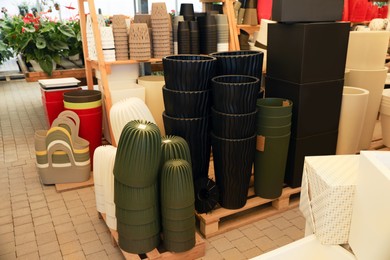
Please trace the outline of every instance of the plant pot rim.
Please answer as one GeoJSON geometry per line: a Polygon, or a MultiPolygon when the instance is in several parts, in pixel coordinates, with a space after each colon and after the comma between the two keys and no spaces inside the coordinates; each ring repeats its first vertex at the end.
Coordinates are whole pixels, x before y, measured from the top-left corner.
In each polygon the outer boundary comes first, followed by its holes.
{"type": "Polygon", "coordinates": [[[210,80],[214,83],[216,83],[222,85],[226,85],[237,84],[242,85],[258,83],[260,82],[259,78],[253,76],[245,75],[239,75],[232,74],[228,75],[222,75],[214,77],[210,80]],[[235,77],[241,77],[245,78],[250,79],[253,81],[245,82],[221,82],[215,80],[219,80],[221,78],[233,78],[235,77]]]}
{"type": "Polygon", "coordinates": [[[181,94],[195,94],[206,93],[211,91],[211,89],[201,90],[189,91],[191,90],[184,91],[186,90],[176,90],[167,88],[165,84],[163,87],[163,90],[174,93],[181,94]]]}
{"type": "Polygon", "coordinates": [[[207,119],[209,116],[202,117],[192,118],[178,118],[167,115],[165,111],[164,110],[163,115],[164,117],[177,121],[198,121],[207,119]]]}
{"type": "Polygon", "coordinates": [[[257,113],[258,111],[256,108],[255,111],[247,113],[240,113],[242,114],[229,113],[231,114],[227,113],[221,112],[215,109],[213,105],[211,108],[211,110],[217,114],[223,115],[229,117],[242,117],[252,115],[257,113]]]}
{"type": "Polygon", "coordinates": [[[224,141],[232,142],[236,142],[247,141],[256,137],[258,135],[256,134],[251,136],[247,138],[235,139],[224,138],[217,136],[212,132],[210,133],[211,137],[224,141]]]}
{"type": "Polygon", "coordinates": [[[251,50],[238,50],[236,51],[230,51],[214,52],[209,54],[210,56],[221,57],[236,57],[249,56],[253,56],[261,54],[265,54],[261,51],[251,50]]]}
{"type": "Polygon", "coordinates": [[[214,61],[218,60],[216,58],[209,55],[200,54],[198,55],[182,54],[179,54],[175,55],[171,55],[163,57],[163,60],[173,61],[180,62],[207,62],[214,61]],[[192,59],[190,58],[195,58],[195,57],[200,59],[192,59]]]}

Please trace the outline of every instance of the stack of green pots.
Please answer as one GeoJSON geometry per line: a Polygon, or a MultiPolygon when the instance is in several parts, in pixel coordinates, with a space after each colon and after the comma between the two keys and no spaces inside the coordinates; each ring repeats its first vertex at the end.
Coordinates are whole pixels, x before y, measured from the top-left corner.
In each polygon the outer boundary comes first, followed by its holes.
{"type": "Polygon", "coordinates": [[[179,136],[170,135],[162,137],[162,141],[161,148],[162,149],[161,156],[161,168],[168,160],[175,159],[181,159],[185,160],[191,164],[191,156],[188,144],[185,139],[179,136]]]}
{"type": "Polygon", "coordinates": [[[177,252],[184,252],[195,246],[195,204],[195,200],[191,165],[186,160],[178,159],[173,160],[168,160],[164,165],[161,172],[161,191],[160,191],[163,238],[165,247],[168,251],[177,252]]]}
{"type": "Polygon", "coordinates": [[[285,171],[291,132],[292,102],[289,100],[278,98],[257,99],[257,107],[258,111],[257,116],[257,140],[254,170],[255,194],[261,197],[269,199],[277,198],[281,195],[283,187],[285,171]]]}
{"type": "Polygon", "coordinates": [[[117,226],[119,245],[126,252],[138,254],[149,252],[158,246],[160,242],[160,223],[158,203],[158,183],[157,179],[160,164],[161,152],[161,138],[159,128],[155,124],[139,120],[128,122],[124,127],[119,140],[114,168],[114,199],[116,207],[117,226]]]}

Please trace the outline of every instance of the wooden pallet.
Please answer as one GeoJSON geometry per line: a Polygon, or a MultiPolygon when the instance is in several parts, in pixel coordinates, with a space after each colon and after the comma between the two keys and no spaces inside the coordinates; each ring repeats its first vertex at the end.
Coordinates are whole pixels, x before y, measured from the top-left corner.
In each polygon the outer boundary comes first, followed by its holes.
{"type": "Polygon", "coordinates": [[[71,190],[93,186],[94,184],[93,178],[93,174],[91,173],[90,177],[87,181],[78,183],[69,183],[55,184],[56,190],[58,192],[70,191],[71,190]]]}
{"type": "Polygon", "coordinates": [[[243,208],[232,210],[231,209],[219,208],[215,209],[212,213],[196,214],[196,215],[199,220],[199,226],[201,234],[206,238],[214,236],[228,231],[254,222],[296,207],[299,205],[299,197],[300,187],[296,188],[285,187],[282,192],[282,195],[278,198],[273,200],[271,199],[265,199],[254,195],[254,188],[250,187],[248,194],[248,199],[246,204],[243,208]]]}
{"type": "MultiPolygon", "coordinates": [[[[162,247],[156,248],[151,251],[141,255],[129,253],[121,249],[123,255],[126,260],[154,260],[158,259],[171,260],[184,260],[182,259],[190,260],[199,258],[205,256],[206,246],[205,242],[200,235],[196,231],[195,236],[196,241],[195,246],[191,249],[185,252],[177,253],[167,251],[166,249],[162,247]]],[[[116,246],[118,245],[118,231],[110,229],[112,239],[116,246]]],[[[105,220],[105,213],[99,213],[100,216],[105,220]]]]}

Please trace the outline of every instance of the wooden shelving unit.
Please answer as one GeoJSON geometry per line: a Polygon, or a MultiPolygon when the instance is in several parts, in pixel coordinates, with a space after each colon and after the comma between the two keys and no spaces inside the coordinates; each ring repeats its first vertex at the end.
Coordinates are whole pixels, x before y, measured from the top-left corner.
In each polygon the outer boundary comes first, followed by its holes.
{"type": "Polygon", "coordinates": [[[229,30],[229,50],[232,51],[236,50],[240,50],[239,40],[238,37],[240,33],[240,29],[244,30],[250,34],[252,34],[260,29],[260,25],[254,25],[256,26],[241,24],[243,25],[237,25],[236,17],[235,17],[233,4],[238,0],[223,0],[219,1],[209,0],[200,0],[200,1],[203,5],[203,9],[205,12],[206,8],[207,10],[206,5],[218,2],[222,2],[223,6],[223,12],[227,15],[229,30]]]}
{"type": "MultiPolygon", "coordinates": [[[[125,60],[110,62],[105,62],[103,53],[102,48],[100,31],[97,23],[98,19],[95,5],[94,0],[78,0],[80,18],[80,22],[82,37],[83,48],[85,63],[85,74],[87,85],[89,89],[93,89],[93,70],[100,72],[100,76],[101,78],[100,82],[104,91],[104,100],[103,100],[106,111],[107,120],[110,122],[110,110],[112,106],[112,102],[109,87],[108,75],[111,74],[111,65],[132,64],[146,62],[154,63],[161,62],[161,59],[152,59],[145,61],[129,60],[125,60]],[[86,19],[85,4],[87,4],[92,21],[92,25],[96,47],[97,55],[97,60],[91,60],[88,56],[88,49],[86,31],[86,19]]],[[[110,134],[112,142],[115,142],[110,124],[108,124],[110,128],[110,134]]]]}

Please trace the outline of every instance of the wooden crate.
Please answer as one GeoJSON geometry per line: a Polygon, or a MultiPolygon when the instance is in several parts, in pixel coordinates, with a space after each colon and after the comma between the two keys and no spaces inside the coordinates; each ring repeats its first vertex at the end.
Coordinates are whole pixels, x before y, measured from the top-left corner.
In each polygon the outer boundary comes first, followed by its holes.
{"type": "MultiPolygon", "coordinates": [[[[126,260],[141,260],[139,259],[148,260],[162,259],[167,260],[181,260],[185,259],[188,260],[195,259],[205,256],[206,246],[205,242],[200,235],[196,231],[195,236],[196,240],[195,245],[193,248],[185,252],[177,253],[167,251],[165,248],[161,247],[156,248],[151,251],[141,255],[129,253],[121,249],[123,255],[126,260]]],[[[118,231],[110,229],[111,235],[114,243],[118,246],[118,231]]],[[[105,220],[105,214],[101,214],[99,213],[104,220],[105,220]]]]}

